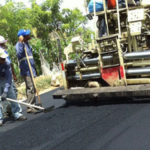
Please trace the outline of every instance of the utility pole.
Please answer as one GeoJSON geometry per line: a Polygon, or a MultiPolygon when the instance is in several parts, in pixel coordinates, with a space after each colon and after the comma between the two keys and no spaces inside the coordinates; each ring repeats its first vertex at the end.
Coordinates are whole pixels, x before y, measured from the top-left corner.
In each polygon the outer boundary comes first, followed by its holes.
{"type": "MultiPolygon", "coordinates": [[[[61,44],[60,37],[57,32],[57,43],[59,55],[59,61],[61,64],[62,60],[62,53],[61,44]]],[[[61,22],[58,22],[57,25],[57,30],[60,31],[61,29],[61,22]]]]}
{"type": "Polygon", "coordinates": [[[59,37],[57,40],[58,51],[59,53],[59,62],[62,62],[62,52],[60,39],[59,37]]]}

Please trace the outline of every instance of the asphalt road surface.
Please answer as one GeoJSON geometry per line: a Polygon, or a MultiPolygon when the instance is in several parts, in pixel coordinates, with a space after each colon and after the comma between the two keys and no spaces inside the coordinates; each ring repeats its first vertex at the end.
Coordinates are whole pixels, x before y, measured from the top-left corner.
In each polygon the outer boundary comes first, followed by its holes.
{"type": "MultiPolygon", "coordinates": [[[[125,101],[124,103],[119,102],[117,103],[112,102],[104,103],[80,103],[65,105],[65,102],[62,100],[52,100],[52,91],[41,96],[41,99],[45,106],[54,104],[56,109],[50,112],[46,113],[41,113],[34,115],[27,115],[28,120],[23,122],[16,121],[16,122],[10,120],[10,121],[5,122],[4,126],[0,128],[0,150],[150,150],[150,103],[130,103],[125,101]]],[[[25,107],[24,112],[25,114],[25,107]]]]}

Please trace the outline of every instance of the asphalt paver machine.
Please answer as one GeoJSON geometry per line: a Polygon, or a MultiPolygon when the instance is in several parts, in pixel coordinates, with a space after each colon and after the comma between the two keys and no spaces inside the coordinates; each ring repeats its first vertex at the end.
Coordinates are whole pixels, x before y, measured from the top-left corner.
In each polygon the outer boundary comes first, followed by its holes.
{"type": "Polygon", "coordinates": [[[132,0],[124,0],[124,6],[120,6],[118,0],[116,0],[116,5],[114,9],[109,9],[105,0],[103,0],[103,4],[104,10],[97,13],[95,7],[93,13],[87,14],[93,17],[97,16],[98,19],[96,23],[98,29],[95,32],[96,37],[94,42],[87,48],[85,48],[82,40],[78,38],[72,39],[71,48],[71,52],[75,54],[77,58],[73,60],[69,59],[69,50],[66,50],[67,60],[61,63],[63,80],[64,82],[64,90],[59,90],[52,96],[55,98],[61,98],[69,100],[72,99],[89,99],[96,98],[100,99],[103,97],[150,97],[150,2],[145,3],[141,0],[136,3],[132,0]],[[102,34],[100,33],[102,30],[106,31],[102,34]]]}

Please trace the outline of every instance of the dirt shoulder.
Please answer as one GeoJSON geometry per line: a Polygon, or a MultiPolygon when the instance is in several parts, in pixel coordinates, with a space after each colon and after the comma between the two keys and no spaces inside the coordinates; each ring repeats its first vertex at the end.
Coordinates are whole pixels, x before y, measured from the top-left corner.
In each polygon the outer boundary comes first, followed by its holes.
{"type": "MultiPolygon", "coordinates": [[[[39,76],[41,77],[37,77],[35,80],[36,87],[38,92],[39,92],[39,96],[40,95],[44,93],[48,92],[57,88],[62,85],[61,83],[63,82],[59,82],[60,84],[55,85],[51,80],[51,76],[39,76]]],[[[26,99],[26,89],[24,81],[20,86],[17,87],[18,91],[18,98],[19,100],[26,99]]]]}

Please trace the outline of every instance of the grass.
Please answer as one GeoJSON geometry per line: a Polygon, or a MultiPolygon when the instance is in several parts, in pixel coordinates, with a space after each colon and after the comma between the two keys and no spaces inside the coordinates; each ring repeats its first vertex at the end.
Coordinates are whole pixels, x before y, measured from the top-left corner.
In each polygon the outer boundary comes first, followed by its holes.
{"type": "MultiPolygon", "coordinates": [[[[36,78],[35,77],[35,82],[38,92],[42,92],[43,90],[51,88],[51,76],[40,76],[36,78]]],[[[17,89],[18,89],[18,99],[26,98],[26,92],[25,83],[21,84],[17,89]]]]}

